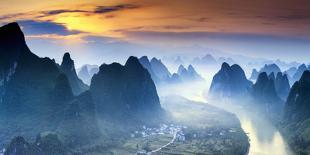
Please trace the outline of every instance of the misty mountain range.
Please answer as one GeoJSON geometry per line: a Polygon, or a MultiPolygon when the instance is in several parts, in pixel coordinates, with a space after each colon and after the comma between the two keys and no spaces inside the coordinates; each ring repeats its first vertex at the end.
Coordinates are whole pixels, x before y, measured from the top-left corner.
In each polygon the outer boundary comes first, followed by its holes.
{"type": "MultiPolygon", "coordinates": [[[[306,154],[310,151],[309,145],[310,113],[309,107],[310,97],[310,75],[309,68],[305,64],[282,71],[277,64],[266,64],[258,71],[254,69],[251,76],[248,80],[244,71],[232,58],[221,57],[217,60],[210,54],[194,60],[187,68],[180,64],[176,73],[171,73],[162,61],[154,57],[150,61],[146,55],[139,58],[130,56],[124,65],[118,63],[104,64],[97,66],[86,65],[81,67],[77,74],[74,62],[69,53],[65,53],[60,65],[52,59],[39,57],[30,51],[26,43],[24,35],[17,23],[11,23],[0,28],[0,128],[0,145],[6,148],[5,155],[18,154],[46,155],[51,154],[80,154],[67,148],[78,148],[99,142],[103,139],[108,138],[113,142],[117,141],[118,135],[124,132],[134,131],[138,126],[145,125],[155,126],[163,122],[169,114],[162,108],[156,86],[160,84],[171,84],[198,81],[205,81],[192,65],[217,65],[222,62],[220,70],[214,75],[208,94],[209,99],[224,99],[228,98],[234,101],[245,100],[252,104],[260,105],[266,110],[266,114],[276,115],[280,118],[279,125],[287,135],[290,144],[297,153],[306,154]],[[113,132],[114,136],[108,137],[107,135],[113,132]]],[[[176,63],[185,63],[179,56],[176,63]]],[[[104,150],[106,148],[96,148],[104,150]]]]}
{"type": "MultiPolygon", "coordinates": [[[[94,74],[89,87],[78,78],[74,65],[69,53],[65,53],[61,65],[58,65],[55,61],[48,58],[41,58],[32,53],[27,46],[22,31],[17,23],[11,23],[0,28],[0,72],[1,70],[0,100],[1,132],[1,145],[7,144],[16,133],[19,133],[28,139],[34,140],[38,134],[45,132],[54,133],[63,139],[64,145],[72,147],[85,145],[94,142],[102,137],[102,129],[97,123],[109,121],[120,126],[126,124],[133,127],[139,124],[149,124],[160,121],[164,116],[164,112],[161,107],[155,85],[148,71],[140,64],[138,59],[134,57],[130,57],[126,62],[125,66],[115,63],[108,65],[104,64],[100,66],[99,72],[94,74]]],[[[17,148],[25,145],[31,147],[21,138],[16,138],[10,143],[17,148]]],[[[38,154],[44,154],[43,146],[37,146],[42,152],[38,154]]],[[[51,143],[45,145],[52,145],[58,138],[54,138],[51,143]]],[[[10,150],[5,152],[9,154],[10,150]]]]}
{"type": "Polygon", "coordinates": [[[228,98],[233,99],[237,102],[247,101],[245,103],[259,104],[264,110],[267,115],[277,123],[280,124],[281,131],[284,132],[289,144],[293,149],[296,152],[300,154],[308,154],[309,150],[309,145],[310,139],[308,138],[310,134],[309,131],[310,125],[309,121],[310,117],[310,91],[310,71],[303,65],[299,66],[298,69],[291,69],[283,74],[276,64],[266,65],[258,72],[254,69],[252,75],[253,78],[253,73],[258,75],[255,83],[253,84],[248,80],[246,78],[243,71],[240,66],[236,65],[229,66],[227,63],[223,63],[221,69],[217,72],[213,78],[209,93],[209,98],[228,98]],[[295,78],[296,82],[290,88],[288,71],[295,78]],[[300,71],[302,74],[299,79],[300,71]]]}
{"type": "Polygon", "coordinates": [[[147,69],[151,76],[154,82],[158,84],[162,83],[167,84],[173,84],[185,82],[202,81],[204,80],[197,72],[192,65],[189,65],[187,69],[182,65],[179,66],[177,73],[175,73],[171,74],[168,69],[162,61],[154,57],[150,62],[147,56],[144,56],[139,59],[139,61],[145,69],[147,69]]]}

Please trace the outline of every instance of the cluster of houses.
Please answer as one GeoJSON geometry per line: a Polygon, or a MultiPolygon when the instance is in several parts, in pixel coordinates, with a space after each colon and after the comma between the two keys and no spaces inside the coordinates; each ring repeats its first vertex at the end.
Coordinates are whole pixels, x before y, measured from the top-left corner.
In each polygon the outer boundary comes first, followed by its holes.
{"type": "Polygon", "coordinates": [[[134,132],[130,134],[130,136],[131,138],[146,137],[153,135],[164,135],[168,134],[172,135],[176,134],[177,136],[177,140],[185,140],[185,137],[182,131],[183,128],[188,128],[185,126],[183,126],[171,124],[161,124],[159,128],[154,128],[143,126],[142,126],[141,130],[137,130],[134,132]]]}
{"type": "Polygon", "coordinates": [[[0,150],[0,155],[4,155],[4,154],[6,150],[5,148],[1,149],[0,150]]]}

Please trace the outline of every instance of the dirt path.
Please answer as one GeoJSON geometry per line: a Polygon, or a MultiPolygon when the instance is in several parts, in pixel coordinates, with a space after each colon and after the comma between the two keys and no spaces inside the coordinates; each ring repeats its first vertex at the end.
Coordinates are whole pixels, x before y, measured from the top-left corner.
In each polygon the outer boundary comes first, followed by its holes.
{"type": "Polygon", "coordinates": [[[155,153],[168,146],[174,142],[176,140],[177,136],[177,135],[180,130],[177,130],[174,134],[174,135],[171,141],[170,141],[166,144],[156,149],[151,151],[150,153],[155,153]]]}

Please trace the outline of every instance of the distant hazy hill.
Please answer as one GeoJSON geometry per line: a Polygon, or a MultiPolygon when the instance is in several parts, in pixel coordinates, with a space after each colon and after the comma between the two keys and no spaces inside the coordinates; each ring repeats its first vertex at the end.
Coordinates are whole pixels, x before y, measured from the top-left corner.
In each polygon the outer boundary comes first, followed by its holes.
{"type": "Polygon", "coordinates": [[[152,64],[150,62],[147,56],[141,56],[143,57],[139,58],[139,61],[145,69],[148,69],[146,70],[150,73],[151,77],[155,83],[157,83],[162,79],[160,79],[158,74],[157,76],[153,70],[152,64]]]}
{"type": "Polygon", "coordinates": [[[296,67],[292,67],[288,69],[283,73],[285,73],[290,77],[294,77],[292,76],[296,73],[297,69],[296,67]]]}
{"type": "Polygon", "coordinates": [[[236,64],[236,63],[232,58],[228,57],[227,58],[225,57],[219,57],[217,61],[220,65],[221,64],[225,62],[229,64],[236,64]]]}
{"type": "Polygon", "coordinates": [[[281,69],[275,64],[265,64],[257,73],[257,70],[252,70],[252,73],[250,79],[252,80],[256,80],[258,76],[259,73],[266,72],[268,76],[269,75],[272,73],[276,74],[275,75],[279,72],[281,72],[281,69]]]}
{"type": "Polygon", "coordinates": [[[162,62],[161,60],[154,57],[155,58],[152,58],[150,62],[152,69],[158,78],[162,80],[168,79],[171,75],[171,74],[168,69],[162,62]]]}
{"type": "Polygon", "coordinates": [[[141,56],[143,57],[139,58],[139,61],[142,65],[150,74],[152,78],[155,83],[165,82],[168,81],[171,75],[171,74],[168,69],[162,62],[160,59],[155,58],[155,57],[151,59],[151,61],[149,60],[147,56],[141,56]]]}
{"type": "Polygon", "coordinates": [[[296,71],[292,77],[291,82],[292,84],[296,82],[297,81],[299,81],[301,77],[304,72],[304,71],[308,70],[308,69],[305,64],[303,64],[299,66],[296,71]]]}
{"type": "Polygon", "coordinates": [[[252,80],[256,80],[259,74],[259,72],[255,69],[253,69],[251,75],[249,79],[252,80]]]}
{"type": "Polygon", "coordinates": [[[202,81],[203,79],[196,71],[192,65],[189,65],[187,68],[187,69],[182,65],[180,65],[177,72],[178,75],[183,82],[199,81],[202,81]]]}
{"type": "Polygon", "coordinates": [[[197,57],[192,61],[193,64],[208,65],[216,65],[217,63],[216,59],[211,55],[209,54],[207,54],[201,58],[197,57]]]}
{"type": "Polygon", "coordinates": [[[95,65],[84,65],[79,69],[78,73],[78,77],[84,82],[88,85],[90,85],[91,80],[92,76],[98,72],[99,70],[99,66],[95,65]]]}

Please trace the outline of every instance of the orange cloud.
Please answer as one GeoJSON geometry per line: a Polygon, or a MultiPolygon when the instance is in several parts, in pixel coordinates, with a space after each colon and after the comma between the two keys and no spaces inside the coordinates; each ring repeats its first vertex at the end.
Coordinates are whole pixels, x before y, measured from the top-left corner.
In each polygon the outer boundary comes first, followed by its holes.
{"type": "Polygon", "coordinates": [[[305,36],[310,34],[310,30],[306,27],[310,24],[310,2],[305,0],[300,0],[304,3],[297,3],[292,0],[285,1],[275,0],[254,0],[250,1],[238,0],[233,1],[227,0],[216,1],[210,0],[194,0],[189,2],[188,0],[158,0],[154,1],[142,0],[128,0],[124,1],[118,0],[114,1],[102,0],[97,0],[85,2],[69,0],[57,1],[47,1],[31,0],[26,2],[19,0],[2,0],[0,4],[2,11],[0,14],[0,22],[4,23],[16,20],[32,20],[53,22],[64,25],[70,30],[82,31],[91,35],[115,37],[126,39],[124,33],[132,30],[139,31],[168,32],[222,32],[235,33],[258,34],[297,36],[305,36]],[[15,7],[8,7],[14,3],[15,7]]]}

